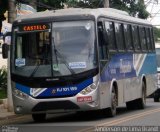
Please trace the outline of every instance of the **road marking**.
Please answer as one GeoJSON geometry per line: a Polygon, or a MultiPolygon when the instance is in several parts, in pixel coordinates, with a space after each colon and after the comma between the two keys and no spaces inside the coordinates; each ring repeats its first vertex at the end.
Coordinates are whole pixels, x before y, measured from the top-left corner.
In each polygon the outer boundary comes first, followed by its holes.
{"type": "Polygon", "coordinates": [[[119,119],[115,119],[115,120],[103,123],[99,124],[95,126],[84,129],[77,131],[78,132],[87,132],[85,131],[89,132],[87,131],[93,131],[94,128],[94,131],[96,127],[101,126],[111,126],[126,122],[131,120],[135,119],[148,115],[155,113],[160,112],[160,108],[152,110],[151,110],[144,112],[139,113],[134,115],[123,117],[119,119]]]}

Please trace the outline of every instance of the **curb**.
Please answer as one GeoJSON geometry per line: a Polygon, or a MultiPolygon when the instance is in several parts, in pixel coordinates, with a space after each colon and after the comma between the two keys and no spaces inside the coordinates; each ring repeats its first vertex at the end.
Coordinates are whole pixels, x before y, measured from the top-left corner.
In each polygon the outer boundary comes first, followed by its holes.
{"type": "Polygon", "coordinates": [[[0,113],[3,108],[4,110],[4,104],[0,104],[0,113]]]}
{"type": "Polygon", "coordinates": [[[3,119],[3,122],[5,120],[12,119],[20,116],[14,115],[10,115],[5,117],[0,117],[0,123],[3,119]]]}
{"type": "Polygon", "coordinates": [[[0,99],[0,109],[3,108],[3,109],[7,109],[8,103],[8,99],[6,98],[4,99],[0,99]]]}

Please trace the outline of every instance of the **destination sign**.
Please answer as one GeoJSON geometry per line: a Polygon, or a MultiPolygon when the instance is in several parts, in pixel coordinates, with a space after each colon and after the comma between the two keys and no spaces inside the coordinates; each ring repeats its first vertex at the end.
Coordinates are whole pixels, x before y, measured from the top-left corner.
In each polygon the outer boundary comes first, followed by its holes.
{"type": "Polygon", "coordinates": [[[20,30],[23,31],[34,31],[45,30],[50,29],[50,28],[49,24],[37,24],[33,25],[24,25],[20,27],[20,30]]]}

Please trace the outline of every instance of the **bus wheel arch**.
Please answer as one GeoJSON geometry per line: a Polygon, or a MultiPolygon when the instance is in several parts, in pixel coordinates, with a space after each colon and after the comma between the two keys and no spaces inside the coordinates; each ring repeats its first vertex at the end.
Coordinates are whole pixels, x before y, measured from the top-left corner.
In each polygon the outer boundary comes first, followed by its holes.
{"type": "MultiPolygon", "coordinates": [[[[118,86],[116,81],[114,81],[113,84],[112,89],[116,90],[115,91],[116,97],[116,102],[117,104],[116,105],[118,106],[118,86]]],[[[111,90],[111,92],[112,92],[112,91],[111,90]]]]}
{"type": "Polygon", "coordinates": [[[147,86],[146,88],[147,85],[146,84],[146,79],[144,75],[141,80],[141,85],[142,83],[141,88],[141,97],[135,100],[134,100],[127,102],[126,103],[127,109],[129,110],[140,109],[144,109],[146,105],[146,94],[147,96],[146,91],[147,86]]]}
{"type": "Polygon", "coordinates": [[[142,90],[141,94],[141,98],[137,99],[135,103],[137,104],[137,109],[144,109],[146,106],[146,82],[145,77],[143,77],[142,82],[141,89],[142,87],[141,92],[142,90]]]}

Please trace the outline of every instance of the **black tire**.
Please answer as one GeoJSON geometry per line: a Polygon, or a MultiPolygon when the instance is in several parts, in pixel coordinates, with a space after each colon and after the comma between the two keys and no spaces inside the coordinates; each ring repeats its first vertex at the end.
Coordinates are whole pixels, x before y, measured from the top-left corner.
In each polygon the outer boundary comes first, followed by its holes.
{"type": "Polygon", "coordinates": [[[144,82],[142,82],[142,97],[138,99],[132,101],[126,102],[127,109],[130,110],[140,109],[144,109],[146,105],[146,87],[144,82]]]}
{"type": "Polygon", "coordinates": [[[114,117],[116,115],[117,107],[117,95],[114,87],[113,87],[111,95],[111,107],[105,109],[104,112],[107,117],[114,117]]]}
{"type": "Polygon", "coordinates": [[[154,102],[160,102],[160,99],[158,97],[154,97],[154,102]]]}
{"type": "Polygon", "coordinates": [[[36,122],[44,122],[46,119],[46,114],[44,113],[40,114],[32,114],[32,119],[36,122]]]}
{"type": "Polygon", "coordinates": [[[142,85],[142,98],[136,100],[137,108],[140,109],[144,109],[146,106],[146,86],[143,80],[142,85]]]}
{"type": "Polygon", "coordinates": [[[132,110],[136,109],[135,104],[135,100],[127,102],[126,101],[126,106],[128,110],[132,110]]]}

